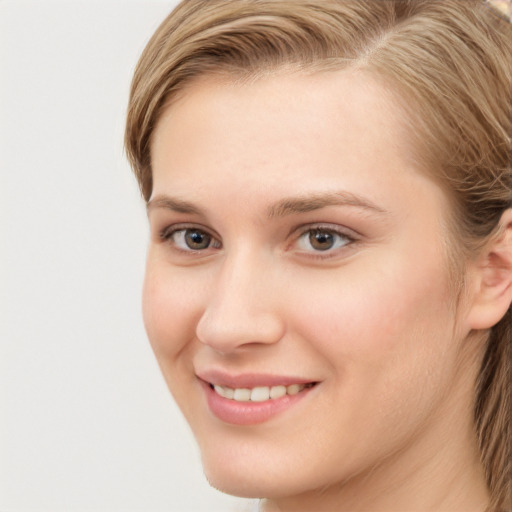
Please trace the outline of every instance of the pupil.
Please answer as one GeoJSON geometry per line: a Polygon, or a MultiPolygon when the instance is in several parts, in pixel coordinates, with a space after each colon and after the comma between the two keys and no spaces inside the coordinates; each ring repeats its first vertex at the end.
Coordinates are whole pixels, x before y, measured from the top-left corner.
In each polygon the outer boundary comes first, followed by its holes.
{"type": "Polygon", "coordinates": [[[321,231],[314,231],[310,233],[309,238],[311,244],[313,248],[323,251],[332,248],[334,244],[334,238],[332,234],[327,232],[321,231]]]}
{"type": "Polygon", "coordinates": [[[208,248],[210,241],[210,236],[202,232],[195,230],[187,231],[185,235],[185,239],[187,246],[191,249],[197,250],[204,249],[208,248]]]}

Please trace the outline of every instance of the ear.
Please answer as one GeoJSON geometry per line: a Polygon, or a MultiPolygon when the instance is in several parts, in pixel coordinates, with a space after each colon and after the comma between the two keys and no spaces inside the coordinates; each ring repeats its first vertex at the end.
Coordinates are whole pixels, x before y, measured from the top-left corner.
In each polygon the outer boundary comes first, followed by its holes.
{"type": "Polygon", "coordinates": [[[475,263],[474,272],[472,277],[474,294],[472,298],[470,311],[468,317],[469,327],[475,330],[488,329],[497,324],[506,313],[512,303],[512,209],[508,209],[503,214],[500,220],[500,229],[497,237],[493,238],[483,250],[475,263]]]}

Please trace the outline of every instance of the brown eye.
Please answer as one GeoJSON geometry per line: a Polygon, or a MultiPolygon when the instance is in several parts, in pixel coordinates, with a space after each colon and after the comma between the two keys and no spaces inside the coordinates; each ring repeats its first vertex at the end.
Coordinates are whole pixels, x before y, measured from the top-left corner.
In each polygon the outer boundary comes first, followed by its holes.
{"type": "Polygon", "coordinates": [[[211,242],[211,237],[207,234],[198,230],[187,229],[185,232],[184,239],[187,247],[193,250],[200,250],[208,248],[211,242]]]}
{"type": "Polygon", "coordinates": [[[323,251],[328,250],[334,247],[335,243],[335,237],[333,233],[327,231],[317,230],[313,230],[309,232],[309,242],[312,248],[319,251],[323,251]]]}
{"type": "Polygon", "coordinates": [[[183,228],[181,229],[177,229],[173,231],[169,230],[161,235],[162,239],[170,242],[179,249],[183,251],[201,251],[212,248],[220,248],[221,244],[205,231],[197,228],[183,228]]]}
{"type": "Polygon", "coordinates": [[[342,248],[354,242],[354,238],[349,235],[335,229],[332,229],[321,227],[305,230],[297,241],[297,247],[302,252],[310,253],[329,252],[329,253],[342,248]]]}

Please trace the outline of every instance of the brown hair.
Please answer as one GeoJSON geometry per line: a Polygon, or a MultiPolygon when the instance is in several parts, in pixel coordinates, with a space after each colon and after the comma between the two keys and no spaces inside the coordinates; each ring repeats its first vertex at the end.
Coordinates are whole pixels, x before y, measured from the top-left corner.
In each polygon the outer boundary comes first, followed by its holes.
{"type": "MultiPolygon", "coordinates": [[[[417,149],[417,160],[423,168],[440,180],[453,199],[455,232],[458,239],[458,269],[463,268],[460,262],[494,234],[502,213],[512,206],[511,134],[512,26],[500,12],[479,0],[184,0],[160,26],[147,45],[136,68],[131,91],[125,139],[127,153],[146,201],[150,199],[152,188],[150,144],[153,131],[165,106],[196,77],[216,72],[246,78],[292,65],[299,70],[336,69],[349,66],[362,67],[382,79],[390,88],[400,91],[401,102],[417,149]]],[[[491,510],[512,507],[511,392],[511,315],[510,311],[491,331],[476,388],[475,423],[483,462],[491,495],[491,510]]]]}

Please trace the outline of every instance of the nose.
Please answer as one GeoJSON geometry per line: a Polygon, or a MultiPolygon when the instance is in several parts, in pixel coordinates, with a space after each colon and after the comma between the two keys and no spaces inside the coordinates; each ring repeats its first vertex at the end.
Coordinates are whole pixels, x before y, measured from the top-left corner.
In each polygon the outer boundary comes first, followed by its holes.
{"type": "Polygon", "coordinates": [[[219,353],[229,354],[249,345],[262,345],[277,343],[284,336],[285,324],[279,309],[280,300],[271,266],[246,252],[232,257],[225,257],[215,276],[203,313],[198,322],[196,329],[196,334],[199,340],[219,353]]]}

